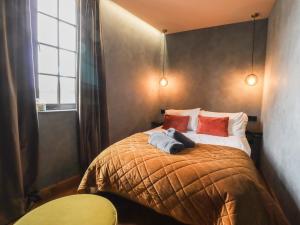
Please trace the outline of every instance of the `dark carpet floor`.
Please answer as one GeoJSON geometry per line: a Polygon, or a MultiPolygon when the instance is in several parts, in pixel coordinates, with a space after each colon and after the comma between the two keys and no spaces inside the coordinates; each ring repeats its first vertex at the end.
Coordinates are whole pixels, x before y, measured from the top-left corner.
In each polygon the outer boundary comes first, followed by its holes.
{"type": "Polygon", "coordinates": [[[101,193],[100,195],[108,199],[113,203],[117,210],[118,214],[118,219],[119,225],[185,225],[181,223],[180,223],[173,219],[167,216],[162,215],[157,213],[153,210],[133,202],[117,196],[109,193],[101,193]]]}

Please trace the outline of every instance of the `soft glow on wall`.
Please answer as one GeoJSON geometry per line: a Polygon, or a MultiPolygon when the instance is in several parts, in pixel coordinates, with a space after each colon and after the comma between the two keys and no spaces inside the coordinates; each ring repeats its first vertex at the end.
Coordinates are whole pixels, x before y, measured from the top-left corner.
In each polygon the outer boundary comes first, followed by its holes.
{"type": "Polygon", "coordinates": [[[189,99],[191,99],[189,91],[184,91],[182,90],[187,90],[190,84],[190,80],[188,78],[187,80],[188,74],[181,72],[170,70],[168,72],[168,85],[162,88],[159,88],[159,96],[160,106],[161,108],[180,107],[189,99]]]}
{"type": "Polygon", "coordinates": [[[245,80],[246,84],[250,86],[255,86],[256,85],[258,81],[258,77],[254,74],[251,74],[247,76],[245,80]]]}
{"type": "MultiPolygon", "coordinates": [[[[136,16],[131,13],[117,4],[110,0],[105,0],[101,1],[101,3],[102,7],[103,5],[102,11],[104,14],[106,10],[109,10],[113,12],[118,15],[119,15],[119,17],[124,19],[125,22],[126,20],[126,24],[131,24],[132,28],[135,29],[143,30],[144,32],[149,33],[158,37],[160,37],[161,33],[161,32],[152,26],[136,16]]],[[[150,34],[149,37],[151,38],[150,34]]]]}

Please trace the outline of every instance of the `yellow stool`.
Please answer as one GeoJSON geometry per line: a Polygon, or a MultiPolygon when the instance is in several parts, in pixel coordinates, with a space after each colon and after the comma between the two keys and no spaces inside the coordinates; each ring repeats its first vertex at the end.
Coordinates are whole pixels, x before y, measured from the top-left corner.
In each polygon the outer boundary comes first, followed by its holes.
{"type": "Polygon", "coordinates": [[[31,211],[16,222],[15,225],[117,225],[117,212],[115,208],[112,203],[108,200],[102,197],[95,195],[81,194],[73,195],[57,199],[47,203],[31,211]]]}

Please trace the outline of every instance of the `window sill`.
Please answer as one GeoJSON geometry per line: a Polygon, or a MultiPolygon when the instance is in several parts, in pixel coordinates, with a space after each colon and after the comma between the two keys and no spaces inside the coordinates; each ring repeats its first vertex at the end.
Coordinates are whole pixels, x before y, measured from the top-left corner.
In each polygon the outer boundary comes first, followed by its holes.
{"type": "Polygon", "coordinates": [[[37,112],[43,114],[46,113],[53,113],[68,112],[77,112],[77,109],[66,109],[64,110],[49,110],[43,111],[39,111],[37,112]]]}

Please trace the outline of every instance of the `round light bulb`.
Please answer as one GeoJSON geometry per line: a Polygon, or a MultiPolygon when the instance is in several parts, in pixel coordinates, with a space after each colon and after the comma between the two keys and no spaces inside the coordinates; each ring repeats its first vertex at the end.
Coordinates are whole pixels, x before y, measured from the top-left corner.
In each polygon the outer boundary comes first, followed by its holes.
{"type": "Polygon", "coordinates": [[[251,86],[255,86],[257,83],[258,79],[256,75],[255,74],[251,74],[247,76],[245,80],[247,84],[247,85],[251,86]]]}
{"type": "Polygon", "coordinates": [[[168,80],[164,77],[160,80],[160,84],[162,87],[166,87],[168,84],[168,80]]]}

